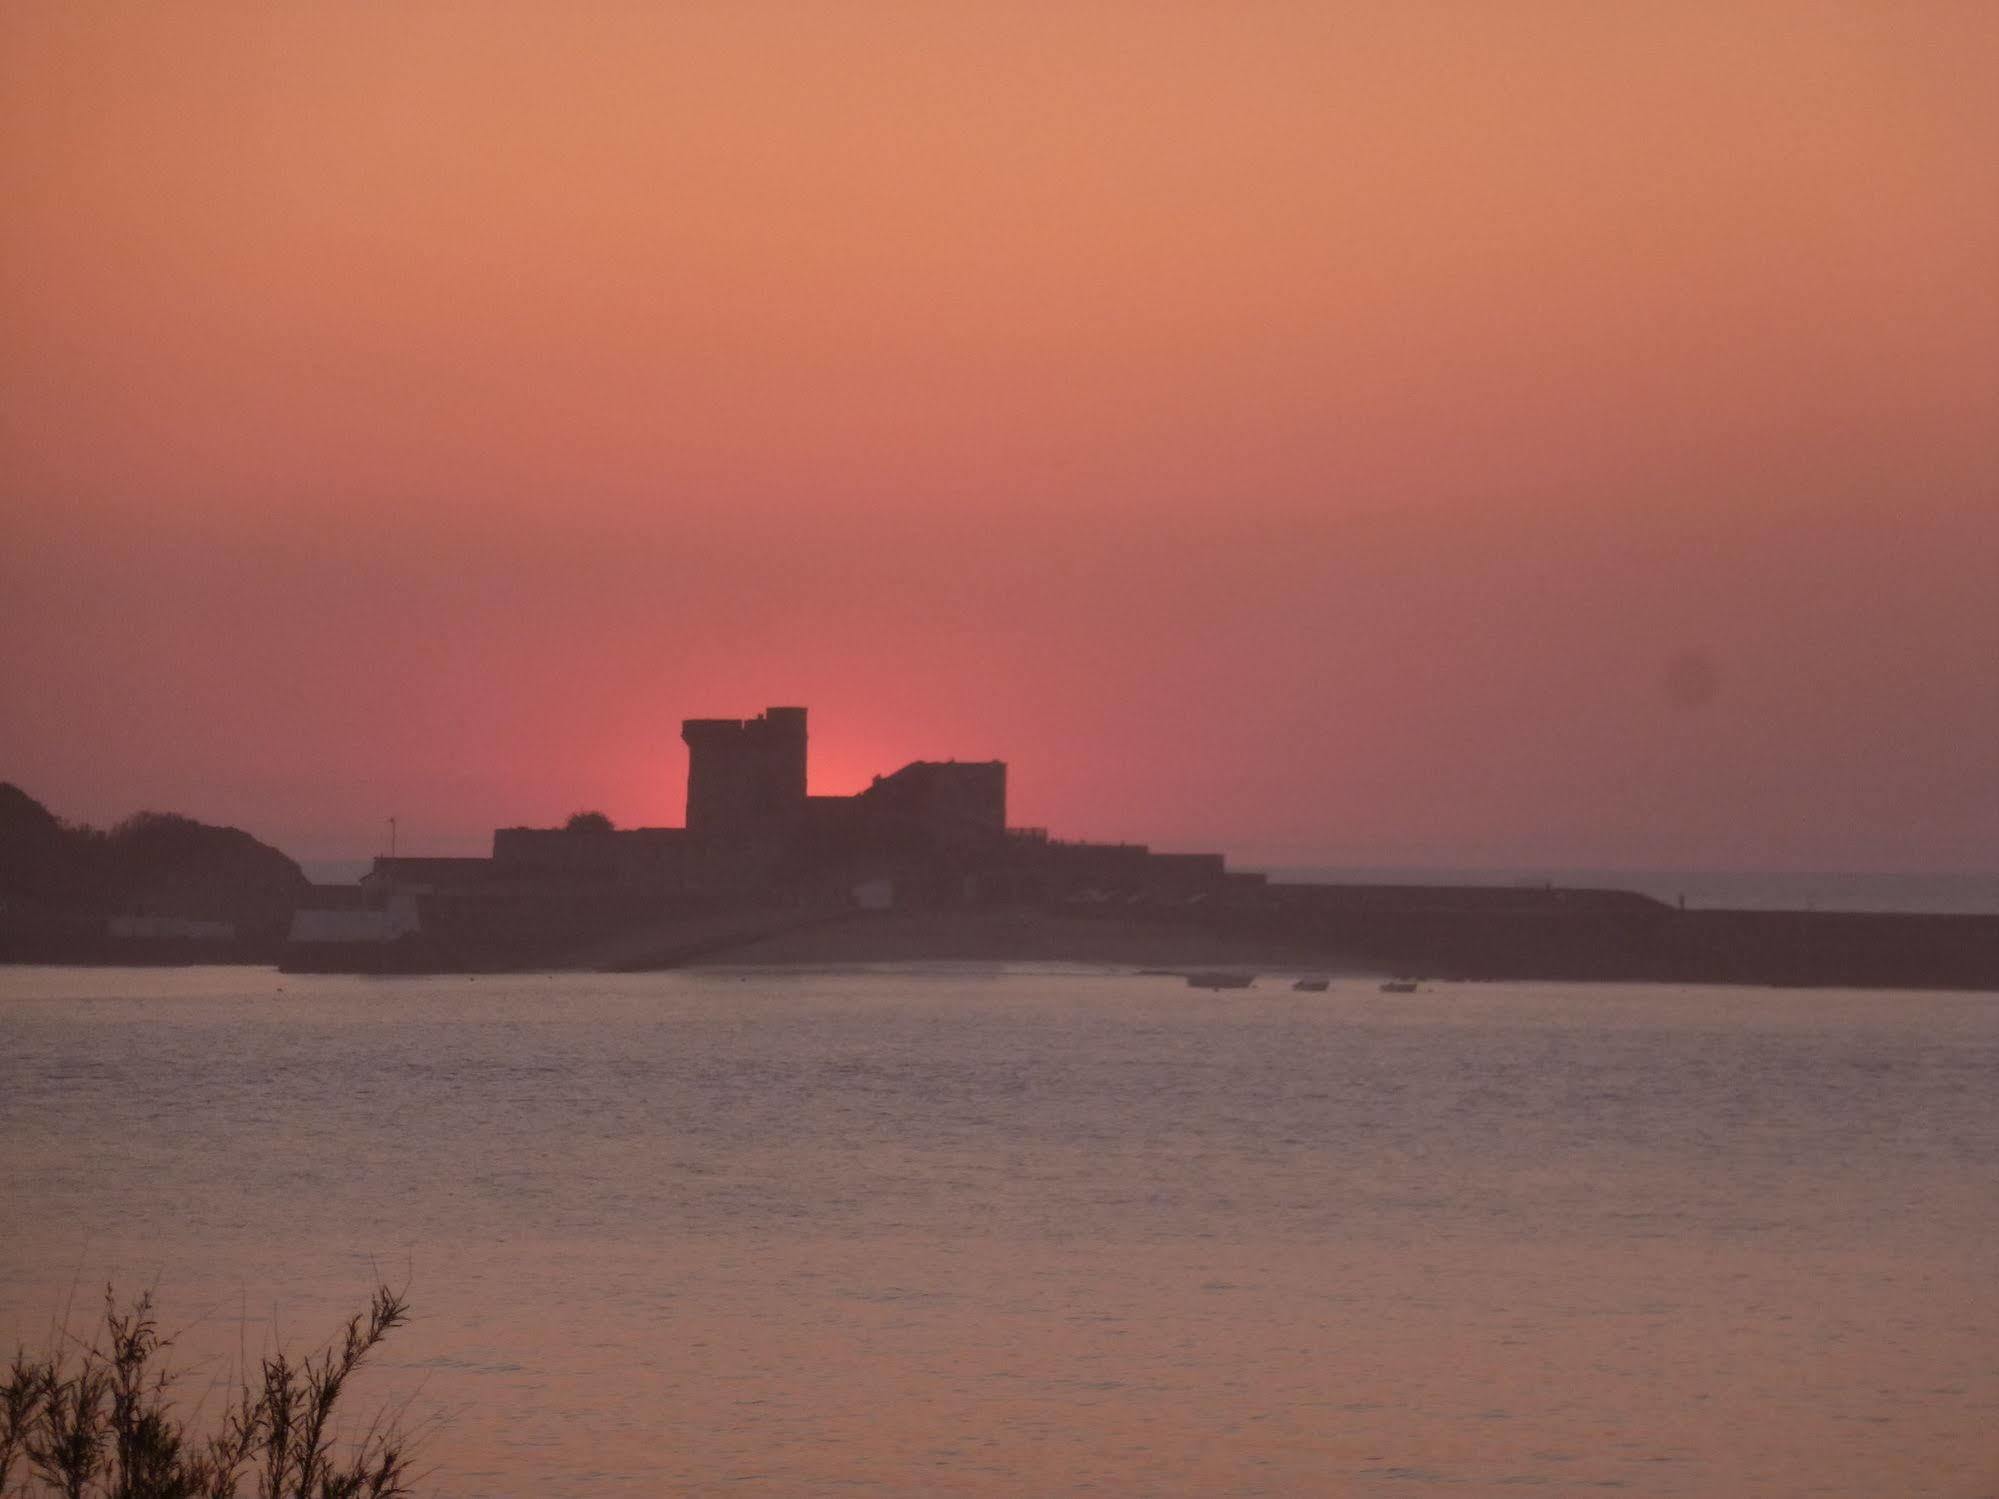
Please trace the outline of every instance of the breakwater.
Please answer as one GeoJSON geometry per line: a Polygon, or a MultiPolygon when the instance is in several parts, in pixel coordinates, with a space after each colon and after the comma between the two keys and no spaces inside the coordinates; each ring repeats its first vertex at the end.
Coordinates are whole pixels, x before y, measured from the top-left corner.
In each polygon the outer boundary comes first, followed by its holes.
{"type": "Polygon", "coordinates": [[[152,965],[277,962],[294,971],[454,972],[675,967],[697,962],[887,962],[929,957],[1010,961],[1178,962],[1193,943],[1220,942],[1233,963],[1258,958],[1273,969],[1310,962],[1332,968],[1436,978],[1773,985],[1808,987],[1999,990],[1999,915],[1684,908],[1632,892],[1588,889],[1323,884],[1270,886],[1221,901],[1141,899],[904,907],[889,922],[823,900],[776,903],[686,902],[669,911],[637,898],[518,902],[423,896],[421,932],[387,943],[279,943],[269,937],[206,940],[113,938],[101,922],[0,923],[0,962],[152,965]],[[1090,934],[1113,926],[1119,935],[1108,947],[1090,934]],[[772,937],[796,933],[767,954],[772,937]]]}
{"type": "Polygon", "coordinates": [[[1999,989],[1999,915],[1684,909],[1632,892],[1551,888],[1300,885],[1272,887],[1261,901],[1216,913],[1221,924],[1315,947],[1347,963],[1391,971],[1452,978],[1630,981],[1842,987],[1999,989]]]}

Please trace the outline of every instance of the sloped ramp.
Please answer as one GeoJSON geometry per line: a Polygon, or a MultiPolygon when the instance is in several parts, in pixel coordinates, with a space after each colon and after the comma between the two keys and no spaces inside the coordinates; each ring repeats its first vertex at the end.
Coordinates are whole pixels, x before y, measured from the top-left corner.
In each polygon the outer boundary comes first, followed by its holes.
{"type": "Polygon", "coordinates": [[[692,916],[667,917],[586,944],[569,955],[558,967],[606,972],[641,972],[671,969],[715,957],[776,936],[849,918],[855,911],[843,900],[794,905],[744,908],[692,916]]]}

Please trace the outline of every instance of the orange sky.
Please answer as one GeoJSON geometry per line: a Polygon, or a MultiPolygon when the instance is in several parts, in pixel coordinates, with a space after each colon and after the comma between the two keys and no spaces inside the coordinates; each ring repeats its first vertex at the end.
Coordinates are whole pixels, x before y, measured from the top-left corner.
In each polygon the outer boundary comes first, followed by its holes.
{"type": "Polygon", "coordinates": [[[1867,868],[1999,867],[1999,6],[1972,3],[1091,3],[122,4],[0,5],[0,775],[80,820],[155,806],[243,825],[305,858],[371,854],[393,812],[409,849],[475,851],[492,826],[600,807],[622,823],[680,821],[680,718],[812,707],[816,790],[845,791],[911,757],[1008,758],[1017,822],[1280,862],[1867,868]]]}

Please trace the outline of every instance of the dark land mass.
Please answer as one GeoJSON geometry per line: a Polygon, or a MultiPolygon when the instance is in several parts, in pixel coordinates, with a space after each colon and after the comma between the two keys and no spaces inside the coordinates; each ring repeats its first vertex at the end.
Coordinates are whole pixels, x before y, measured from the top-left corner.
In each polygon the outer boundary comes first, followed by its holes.
{"type": "Polygon", "coordinates": [[[1183,970],[1219,967],[1276,972],[1356,973],[1450,980],[1599,981],[1840,987],[1999,990],[1999,916],[1683,910],[1637,895],[1617,891],[1325,885],[1273,888],[1267,897],[1198,912],[1140,901],[1124,905],[1073,902],[1054,909],[859,913],[844,920],[776,931],[732,950],[688,961],[821,965],[877,961],[1060,960],[1183,970]]]}
{"type": "Polygon", "coordinates": [[[1069,842],[1006,823],[1006,767],[1000,762],[913,762],[849,798],[806,794],[804,709],[775,709],[752,720],[688,720],[689,772],[686,827],[618,829],[599,813],[580,813],[562,827],[497,829],[490,858],[380,858],[358,887],[314,887],[290,859],[239,830],[146,813],[105,832],[65,825],[18,788],[0,785],[0,960],[52,962],[276,962],[293,971],[408,973],[549,970],[644,971],[701,964],[834,966],[898,961],[1075,962],[1138,968],[1376,974],[1417,978],[1608,981],[1999,990],[1999,916],[1685,910],[1627,891],[1544,887],[1283,885],[1227,869],[1221,854],[1158,853],[1142,845],[1069,842]]]}
{"type": "Polygon", "coordinates": [[[175,814],[140,812],[107,830],[66,823],[12,783],[0,783],[0,960],[22,962],[109,963],[274,962],[281,952],[295,909],[311,900],[313,887],[294,860],[238,828],[212,826],[175,814]]]}

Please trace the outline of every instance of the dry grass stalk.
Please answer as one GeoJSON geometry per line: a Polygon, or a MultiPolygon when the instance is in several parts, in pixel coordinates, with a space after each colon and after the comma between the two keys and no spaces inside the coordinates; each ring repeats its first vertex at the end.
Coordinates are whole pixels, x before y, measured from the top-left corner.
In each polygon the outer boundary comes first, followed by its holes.
{"type": "Polygon", "coordinates": [[[39,1358],[20,1350],[0,1378],[0,1499],[243,1499],[246,1482],[257,1499],[394,1499],[411,1493],[410,1442],[395,1422],[380,1416],[344,1442],[335,1416],[350,1379],[370,1353],[409,1316],[406,1297],[383,1285],[333,1342],[298,1361],[281,1350],[261,1360],[258,1384],[244,1383],[210,1432],[199,1437],[174,1414],[170,1393],[176,1377],[160,1361],[172,1342],[159,1334],[150,1293],[123,1310],[108,1287],[101,1337],[75,1353],[61,1349],[39,1358]]]}

